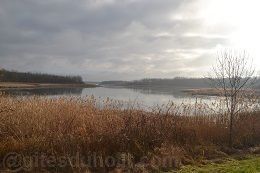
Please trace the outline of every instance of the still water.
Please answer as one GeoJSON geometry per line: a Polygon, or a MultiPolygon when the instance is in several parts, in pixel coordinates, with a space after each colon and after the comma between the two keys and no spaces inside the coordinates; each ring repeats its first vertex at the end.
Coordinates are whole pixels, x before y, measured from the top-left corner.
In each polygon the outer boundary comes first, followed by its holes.
{"type": "Polygon", "coordinates": [[[212,96],[193,96],[182,92],[183,88],[174,88],[170,89],[158,88],[153,89],[141,88],[131,88],[109,87],[99,87],[95,88],[46,88],[10,90],[6,90],[5,93],[16,96],[22,96],[39,95],[49,97],[74,96],[78,96],[82,97],[87,96],[93,96],[98,99],[103,100],[108,98],[121,101],[127,103],[137,103],[142,106],[146,107],[150,107],[158,105],[166,104],[170,102],[173,102],[177,104],[185,103],[206,102],[206,103],[213,102],[216,98],[212,96]]]}

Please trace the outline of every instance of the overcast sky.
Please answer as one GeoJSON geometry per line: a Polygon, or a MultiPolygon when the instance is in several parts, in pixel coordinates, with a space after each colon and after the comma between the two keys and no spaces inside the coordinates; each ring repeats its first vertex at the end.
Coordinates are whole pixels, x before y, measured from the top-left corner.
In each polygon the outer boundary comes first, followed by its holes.
{"type": "Polygon", "coordinates": [[[0,0],[0,67],[13,70],[51,73],[60,74],[80,74],[87,80],[95,81],[106,80],[129,80],[150,77],[159,77],[166,78],[178,76],[204,76],[214,62],[216,52],[220,49],[228,47],[236,47],[248,50],[254,60],[256,67],[260,65],[259,41],[260,39],[259,0],[0,0]]]}

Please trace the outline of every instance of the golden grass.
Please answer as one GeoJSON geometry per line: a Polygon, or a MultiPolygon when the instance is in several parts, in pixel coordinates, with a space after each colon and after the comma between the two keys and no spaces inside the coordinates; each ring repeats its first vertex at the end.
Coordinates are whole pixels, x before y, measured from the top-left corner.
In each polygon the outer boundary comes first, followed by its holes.
{"type": "MultiPolygon", "coordinates": [[[[221,115],[202,115],[192,116],[192,108],[184,105],[180,107],[171,105],[147,111],[124,106],[119,102],[107,99],[102,102],[103,107],[99,105],[99,101],[92,97],[82,98],[73,97],[55,98],[36,97],[19,98],[15,98],[7,96],[0,96],[0,159],[10,152],[17,152],[27,155],[36,152],[42,152],[58,156],[69,156],[78,153],[85,155],[92,153],[96,153],[102,156],[115,156],[119,153],[129,153],[134,159],[135,163],[140,162],[143,157],[149,156],[168,145],[167,150],[174,146],[173,152],[177,148],[178,153],[183,153],[191,159],[198,158],[202,156],[210,158],[213,155],[205,149],[195,150],[201,146],[212,146],[224,149],[228,142],[228,122],[225,116],[221,115]]],[[[259,112],[252,111],[249,113],[245,113],[238,116],[235,127],[235,146],[239,148],[245,148],[260,145],[260,117],[259,112]]]]}

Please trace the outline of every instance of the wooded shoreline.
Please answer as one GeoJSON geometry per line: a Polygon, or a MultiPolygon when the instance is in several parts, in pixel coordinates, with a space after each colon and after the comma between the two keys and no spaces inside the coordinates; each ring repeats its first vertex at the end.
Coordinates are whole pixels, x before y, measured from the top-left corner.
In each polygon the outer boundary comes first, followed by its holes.
{"type": "Polygon", "coordinates": [[[94,84],[87,83],[81,84],[60,84],[42,83],[28,83],[10,82],[0,82],[0,90],[11,89],[28,89],[45,88],[78,88],[89,88],[98,87],[98,85],[94,84]]]}

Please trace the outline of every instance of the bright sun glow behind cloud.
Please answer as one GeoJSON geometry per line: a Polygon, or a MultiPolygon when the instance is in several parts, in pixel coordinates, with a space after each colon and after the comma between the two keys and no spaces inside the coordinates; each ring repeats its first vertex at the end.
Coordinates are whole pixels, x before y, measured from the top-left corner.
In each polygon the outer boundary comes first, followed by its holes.
{"type": "Polygon", "coordinates": [[[199,17],[201,17],[205,23],[206,26],[211,27],[215,27],[219,26],[228,28],[229,31],[227,36],[230,42],[229,47],[237,49],[244,49],[248,51],[254,60],[256,66],[260,66],[260,46],[259,42],[260,38],[260,19],[259,21],[260,13],[259,9],[260,5],[260,0],[202,0],[201,5],[201,9],[202,9],[199,13],[199,17]]]}

